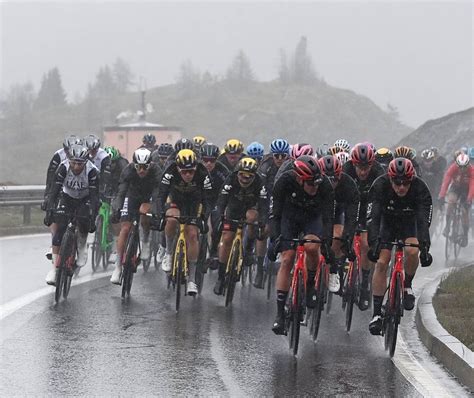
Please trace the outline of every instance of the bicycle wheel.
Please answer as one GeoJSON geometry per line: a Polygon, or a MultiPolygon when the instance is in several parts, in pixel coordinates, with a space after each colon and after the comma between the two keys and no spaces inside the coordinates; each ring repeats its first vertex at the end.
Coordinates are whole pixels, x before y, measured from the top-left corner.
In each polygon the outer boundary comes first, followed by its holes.
{"type": "Polygon", "coordinates": [[[63,292],[63,298],[66,299],[69,293],[71,285],[73,274],[73,273],[66,272],[65,274],[65,278],[63,292]]]}
{"type": "Polygon", "coordinates": [[[122,280],[122,298],[125,298],[126,295],[130,295],[131,287],[133,279],[133,268],[137,257],[138,241],[137,226],[132,224],[132,228],[128,236],[125,248],[125,260],[123,265],[122,280]]]}
{"type": "Polygon", "coordinates": [[[273,273],[274,263],[270,261],[267,258],[267,265],[265,275],[265,280],[267,288],[266,290],[267,300],[270,300],[273,282],[273,273]]]}
{"type": "Polygon", "coordinates": [[[312,337],[313,341],[316,341],[319,331],[321,316],[324,309],[325,290],[324,273],[323,266],[318,267],[319,270],[316,281],[316,305],[313,310],[312,317],[312,332],[313,330],[312,337]]]}
{"type": "MultiPolygon", "coordinates": [[[[240,241],[234,240],[231,250],[231,253],[229,258],[230,266],[230,272],[226,276],[226,280],[225,303],[226,307],[232,302],[238,277],[237,270],[238,266],[240,241]]],[[[244,266],[242,270],[242,281],[244,278],[244,270],[246,267],[244,266]]]]}
{"type": "Polygon", "coordinates": [[[197,285],[198,289],[198,294],[201,294],[204,281],[204,277],[206,272],[206,262],[208,247],[208,240],[207,235],[200,235],[200,243],[198,259],[196,267],[195,277],[195,281],[197,285]]]}
{"type": "Polygon", "coordinates": [[[302,272],[298,271],[297,281],[297,285],[295,290],[293,293],[294,296],[292,301],[290,302],[290,306],[293,307],[291,313],[290,343],[290,348],[295,356],[296,356],[298,352],[300,333],[301,322],[304,316],[304,282],[302,272]]]}
{"type": "Polygon", "coordinates": [[[445,259],[448,260],[449,260],[451,249],[451,240],[450,235],[451,235],[449,226],[448,224],[446,228],[445,247],[445,259]]]}
{"type": "Polygon", "coordinates": [[[452,236],[454,251],[453,249],[455,259],[457,259],[459,255],[459,253],[461,249],[460,243],[461,233],[460,234],[461,217],[460,213],[456,207],[456,210],[453,221],[452,226],[452,236]]]}
{"type": "Polygon", "coordinates": [[[349,268],[347,275],[347,285],[345,288],[345,294],[344,292],[346,302],[345,307],[345,319],[346,331],[350,332],[352,321],[354,302],[355,304],[357,291],[356,286],[358,282],[357,264],[355,259],[355,261],[350,263],[349,268]]]}
{"type": "Polygon", "coordinates": [[[177,260],[176,281],[176,312],[178,312],[179,311],[181,295],[181,287],[183,279],[183,271],[184,255],[183,246],[184,242],[179,242],[177,243],[181,246],[179,247],[179,251],[177,254],[177,260]]]}
{"type": "Polygon", "coordinates": [[[385,339],[385,347],[389,352],[390,358],[394,355],[396,346],[398,330],[398,325],[399,325],[402,312],[402,299],[403,295],[401,282],[400,275],[397,275],[393,291],[395,296],[391,298],[390,293],[386,305],[388,308],[386,313],[388,316],[385,323],[386,334],[385,339]],[[393,307],[391,309],[391,303],[393,303],[393,307]]]}
{"type": "Polygon", "coordinates": [[[96,231],[94,236],[94,240],[92,246],[92,262],[91,260],[92,268],[92,272],[96,272],[98,269],[102,260],[103,253],[101,244],[102,244],[101,240],[102,234],[103,222],[103,218],[100,214],[96,220],[96,231]]]}
{"type": "Polygon", "coordinates": [[[55,291],[55,299],[56,303],[59,302],[60,298],[64,291],[64,286],[66,282],[67,272],[67,262],[70,256],[73,249],[73,239],[75,239],[74,232],[68,227],[65,232],[62,239],[59,254],[59,264],[56,278],[55,291]]]}

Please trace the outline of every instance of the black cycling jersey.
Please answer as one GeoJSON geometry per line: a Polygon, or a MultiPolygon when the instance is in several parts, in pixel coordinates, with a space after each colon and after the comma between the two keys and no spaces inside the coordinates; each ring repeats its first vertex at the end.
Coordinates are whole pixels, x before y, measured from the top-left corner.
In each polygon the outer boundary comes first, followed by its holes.
{"type": "Polygon", "coordinates": [[[45,191],[44,196],[47,200],[54,185],[56,172],[59,166],[67,157],[66,151],[62,148],[55,152],[49,163],[47,170],[47,174],[45,191]]]}
{"type": "Polygon", "coordinates": [[[339,181],[334,190],[335,194],[336,207],[342,207],[344,214],[344,236],[352,238],[355,232],[357,225],[359,209],[359,193],[354,180],[345,173],[342,173],[339,181]]]}
{"type": "Polygon", "coordinates": [[[263,160],[259,166],[257,173],[259,174],[262,179],[268,193],[272,192],[275,179],[276,175],[280,168],[276,166],[272,155],[271,154],[263,160]]]}
{"type": "MultiPolygon", "coordinates": [[[[221,154],[218,158],[217,160],[223,164],[229,171],[233,172],[236,166],[232,166],[227,159],[226,154],[221,154]]],[[[239,160],[247,156],[245,155],[247,154],[242,153],[239,158],[239,160]]]]}
{"type": "Polygon", "coordinates": [[[142,178],[137,174],[134,163],[129,163],[123,170],[120,177],[118,192],[113,202],[113,210],[119,210],[123,208],[125,197],[133,198],[143,203],[151,200],[155,203],[158,198],[158,194],[161,175],[161,170],[158,165],[151,163],[150,164],[147,175],[142,178]]]}
{"type": "Polygon", "coordinates": [[[267,218],[268,208],[267,192],[258,174],[256,174],[254,179],[248,187],[242,187],[238,180],[237,171],[234,171],[225,178],[223,187],[219,195],[217,203],[217,213],[222,216],[226,213],[227,217],[231,219],[236,219],[244,217],[248,209],[255,208],[258,212],[259,223],[263,224],[267,218]]]}
{"type": "Polygon", "coordinates": [[[292,170],[294,167],[294,161],[295,159],[290,158],[286,160],[285,160],[281,166],[277,171],[274,180],[274,185],[277,181],[281,176],[281,175],[287,171],[292,170]]]}
{"type": "Polygon", "coordinates": [[[416,159],[411,159],[412,164],[415,170],[418,177],[422,177],[422,170],[420,166],[420,165],[416,159]]]}
{"type": "Polygon", "coordinates": [[[211,210],[210,201],[210,197],[212,193],[212,183],[208,172],[204,165],[200,163],[197,164],[196,170],[192,181],[188,183],[184,182],[177,167],[176,163],[172,163],[163,173],[159,187],[159,196],[153,211],[159,214],[164,212],[167,199],[170,197],[171,202],[176,204],[180,207],[188,203],[193,205],[196,208],[201,205],[200,213],[206,220],[211,210]]]}
{"type": "Polygon", "coordinates": [[[219,194],[221,191],[225,180],[230,172],[226,166],[222,162],[217,161],[215,167],[210,173],[211,180],[212,184],[212,190],[210,198],[211,208],[213,208],[216,206],[219,194]]]}
{"type": "Polygon", "coordinates": [[[122,173],[129,163],[128,160],[121,156],[115,160],[110,162],[108,166],[110,176],[105,188],[105,194],[109,197],[113,197],[118,193],[121,173],[122,173]]]}
{"type": "Polygon", "coordinates": [[[367,216],[368,236],[369,242],[374,242],[382,234],[381,229],[381,224],[383,217],[385,220],[384,224],[388,228],[395,230],[394,226],[396,225],[403,230],[403,224],[415,220],[416,224],[415,232],[417,237],[420,242],[425,242],[429,244],[430,240],[429,229],[431,223],[432,209],[432,198],[426,183],[418,177],[414,178],[406,195],[403,197],[398,196],[393,189],[388,175],[384,175],[376,179],[371,188],[369,194],[369,198],[367,216]]]}
{"type": "MultiPolygon", "coordinates": [[[[301,214],[304,214],[304,218],[309,219],[316,217],[322,217],[322,239],[332,239],[335,206],[335,196],[334,191],[328,179],[324,177],[317,190],[316,195],[311,196],[304,191],[304,187],[298,183],[296,175],[292,170],[288,170],[281,175],[276,181],[273,190],[271,214],[273,228],[279,228],[284,210],[287,208],[293,208],[301,214]]],[[[278,236],[281,231],[272,230],[272,236],[278,236]]]]}

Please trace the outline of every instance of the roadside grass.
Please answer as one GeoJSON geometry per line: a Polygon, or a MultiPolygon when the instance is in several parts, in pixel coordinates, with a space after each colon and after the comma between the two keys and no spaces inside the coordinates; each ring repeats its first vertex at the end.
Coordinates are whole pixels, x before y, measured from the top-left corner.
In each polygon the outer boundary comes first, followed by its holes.
{"type": "Polygon", "coordinates": [[[433,299],[433,304],[438,320],[447,331],[458,339],[472,351],[474,351],[474,265],[465,268],[453,270],[442,280],[438,289],[433,299]]]}
{"type": "MultiPolygon", "coordinates": [[[[7,206],[2,208],[0,214],[0,228],[16,227],[20,227],[24,226],[23,221],[23,206],[7,206]]],[[[44,213],[38,206],[31,206],[31,223],[27,226],[39,226],[43,225],[44,213]]]]}

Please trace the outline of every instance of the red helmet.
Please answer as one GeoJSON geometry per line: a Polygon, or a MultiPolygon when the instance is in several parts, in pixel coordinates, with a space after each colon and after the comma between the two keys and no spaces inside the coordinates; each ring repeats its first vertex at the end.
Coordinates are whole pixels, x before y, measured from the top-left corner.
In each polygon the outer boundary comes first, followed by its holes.
{"type": "Polygon", "coordinates": [[[364,143],[360,143],[360,144],[355,145],[351,152],[351,160],[354,165],[372,165],[375,159],[375,154],[373,149],[371,145],[368,145],[364,143]]]}
{"type": "Polygon", "coordinates": [[[321,170],[321,173],[329,177],[334,177],[339,178],[342,172],[342,164],[337,156],[327,155],[318,160],[319,165],[321,170]]]}
{"type": "Polygon", "coordinates": [[[400,158],[396,158],[389,163],[388,170],[388,174],[391,179],[405,180],[411,181],[415,176],[415,170],[412,163],[409,159],[398,157],[400,158]]]}
{"type": "Polygon", "coordinates": [[[294,161],[294,170],[297,175],[304,180],[312,180],[316,181],[321,179],[321,171],[318,162],[313,156],[303,155],[294,161]]]}
{"type": "Polygon", "coordinates": [[[312,146],[309,144],[293,144],[291,148],[290,156],[294,159],[296,159],[300,157],[300,156],[307,155],[311,156],[314,154],[314,150],[312,146]]]}

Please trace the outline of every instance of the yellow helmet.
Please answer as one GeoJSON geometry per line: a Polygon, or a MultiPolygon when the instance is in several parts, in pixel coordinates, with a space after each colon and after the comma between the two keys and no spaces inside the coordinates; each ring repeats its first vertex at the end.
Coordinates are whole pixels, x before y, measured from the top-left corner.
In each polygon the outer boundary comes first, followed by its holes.
{"type": "Polygon", "coordinates": [[[206,139],[205,137],[200,135],[197,135],[193,137],[193,140],[195,147],[200,147],[206,143],[206,139]]]}
{"type": "Polygon", "coordinates": [[[176,163],[179,169],[192,169],[196,168],[197,162],[196,154],[192,150],[188,149],[184,149],[179,151],[176,157],[176,163]]]}
{"type": "Polygon", "coordinates": [[[236,139],[231,139],[226,142],[226,143],[224,147],[225,151],[225,153],[234,154],[240,153],[243,152],[243,143],[240,141],[236,139]]]}
{"type": "Polygon", "coordinates": [[[342,148],[338,146],[332,146],[328,149],[328,153],[331,155],[336,155],[336,154],[344,151],[343,148],[342,148]]]}
{"type": "Polygon", "coordinates": [[[406,158],[411,160],[414,156],[413,155],[413,151],[410,147],[406,146],[400,146],[395,149],[395,157],[399,157],[406,158]]]}
{"type": "Polygon", "coordinates": [[[238,166],[238,171],[241,172],[245,172],[254,174],[257,171],[258,165],[256,160],[249,157],[244,157],[239,161],[238,166]]]}

